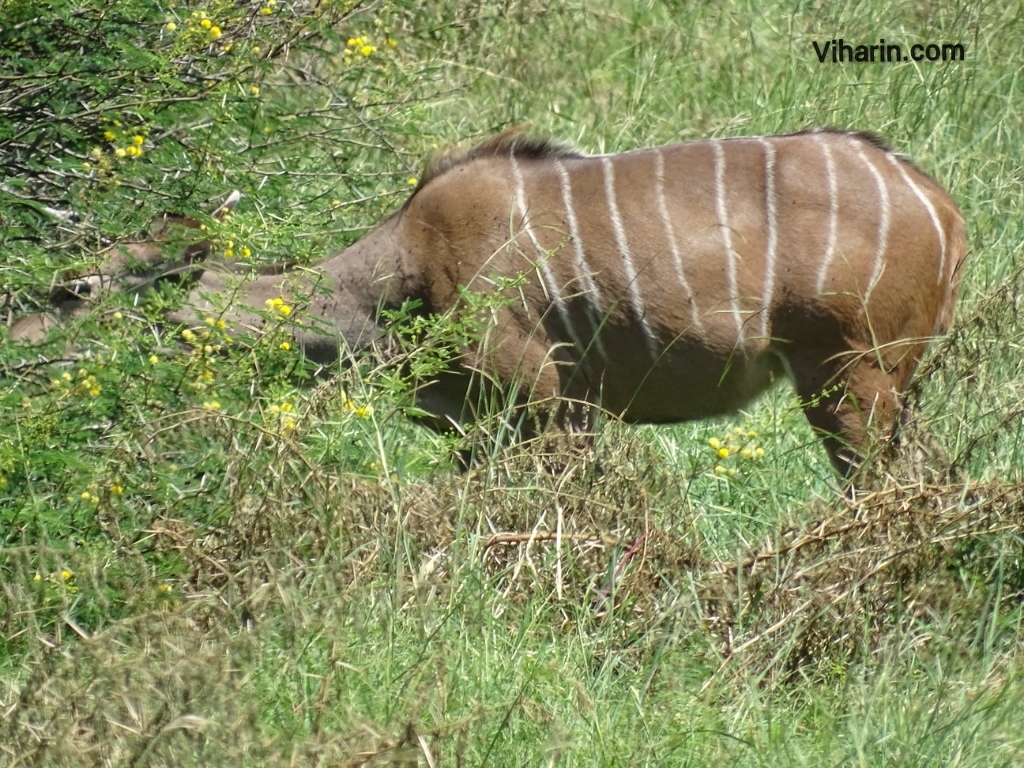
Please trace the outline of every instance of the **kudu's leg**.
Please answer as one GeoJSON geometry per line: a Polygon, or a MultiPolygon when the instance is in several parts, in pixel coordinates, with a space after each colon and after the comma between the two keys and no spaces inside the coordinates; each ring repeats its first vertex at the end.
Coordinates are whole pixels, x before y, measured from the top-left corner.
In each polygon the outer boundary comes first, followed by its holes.
{"type": "Polygon", "coordinates": [[[859,353],[855,359],[848,352],[836,354],[800,354],[789,357],[795,385],[805,415],[812,427],[821,437],[830,459],[837,471],[848,479],[892,437],[899,417],[900,405],[897,393],[902,382],[901,370],[892,374],[881,368],[877,357],[871,353],[859,353]]]}

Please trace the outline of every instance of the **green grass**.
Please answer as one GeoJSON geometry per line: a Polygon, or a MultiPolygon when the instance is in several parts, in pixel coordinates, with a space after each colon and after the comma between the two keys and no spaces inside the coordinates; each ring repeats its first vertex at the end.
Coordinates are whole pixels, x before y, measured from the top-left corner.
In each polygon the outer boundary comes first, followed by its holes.
{"type": "MultiPolygon", "coordinates": [[[[229,222],[206,221],[217,253],[249,246],[256,261],[311,260],[351,240],[405,198],[424,157],[528,120],[535,129],[599,153],[698,137],[783,132],[824,124],[879,132],[952,191],[968,221],[970,250],[955,330],[924,366],[913,428],[935,435],[961,473],[954,481],[921,480],[903,463],[875,495],[850,505],[786,386],[732,419],[664,428],[603,425],[592,457],[553,467],[530,452],[506,454],[466,475],[452,470],[447,442],[408,424],[402,382],[372,362],[318,381],[276,335],[210,355],[203,341],[182,352],[154,320],[172,295],[135,306],[116,297],[36,350],[0,341],[0,765],[26,765],[570,765],[1021,765],[1024,747],[1015,716],[1021,703],[1024,486],[1021,246],[1024,241],[1022,3],[866,4],[625,2],[603,7],[521,1],[408,3],[274,7],[271,15],[225,1],[202,6],[235,47],[231,56],[212,50],[184,11],[135,0],[119,5],[93,72],[58,81],[48,102],[77,117],[59,124],[26,108],[0,129],[0,158],[8,178],[0,220],[4,289],[12,316],[40,306],[62,271],[95,261],[105,239],[132,236],[164,209],[202,215],[234,187],[246,194],[229,222]],[[820,65],[811,43],[836,37],[856,42],[964,42],[968,60],[956,63],[820,65]],[[737,428],[765,451],[760,459],[729,458],[720,474],[710,444],[737,428]],[[138,161],[119,161],[102,135],[116,119],[124,137],[141,130],[148,141],[138,161]],[[348,38],[365,35],[381,48],[369,57],[343,55],[348,38]],[[61,225],[38,206],[76,209],[82,225],[61,225]],[[215,84],[189,82],[178,65],[188,55],[215,84]],[[27,129],[42,132],[31,156],[16,135],[27,129]],[[59,362],[85,339],[91,355],[59,362]],[[118,69],[120,44],[139,50],[118,69]]],[[[1,55],[23,63],[29,33],[0,31],[1,55]]],[[[99,22],[54,3],[59,18],[34,36],[99,22]]],[[[5,8],[31,18],[36,2],[5,8]]],[[[9,97],[21,81],[0,81],[9,97]]]]}

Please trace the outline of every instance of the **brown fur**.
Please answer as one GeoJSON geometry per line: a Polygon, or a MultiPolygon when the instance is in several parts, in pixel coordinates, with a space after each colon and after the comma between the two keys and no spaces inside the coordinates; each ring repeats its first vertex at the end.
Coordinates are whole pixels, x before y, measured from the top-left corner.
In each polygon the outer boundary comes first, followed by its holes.
{"type": "Polygon", "coordinates": [[[463,154],[437,159],[404,206],[363,239],[309,271],[292,270],[243,282],[207,269],[174,322],[199,323],[204,312],[223,312],[225,319],[257,333],[263,322],[256,310],[276,296],[301,306],[308,322],[294,330],[307,355],[324,364],[338,359],[340,342],[356,349],[381,336],[378,312],[413,298],[429,313],[446,313],[457,306],[462,288],[492,294],[496,278],[526,277],[495,315],[484,341],[471,347],[420,394],[434,428],[476,419],[473,407],[484,381],[526,403],[542,403],[562,427],[585,427],[587,410],[566,407],[568,401],[597,405],[630,422],[674,422],[726,413],[740,408],[782,375],[789,375],[837,470],[848,475],[894,428],[903,392],[930,340],[949,328],[966,250],[964,224],[955,203],[933,180],[872,135],[814,130],[785,136],[695,142],[604,157],[589,157],[549,141],[506,132],[463,154]],[[307,330],[312,322],[329,331],[327,337],[307,330]]]}

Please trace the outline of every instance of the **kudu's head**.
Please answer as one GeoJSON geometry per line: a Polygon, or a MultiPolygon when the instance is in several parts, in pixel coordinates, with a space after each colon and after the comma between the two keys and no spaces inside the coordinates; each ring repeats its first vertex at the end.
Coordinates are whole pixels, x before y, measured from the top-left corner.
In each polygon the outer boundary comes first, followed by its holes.
{"type": "MultiPolygon", "coordinates": [[[[138,293],[154,285],[159,280],[178,280],[197,269],[210,253],[211,243],[207,238],[196,239],[202,224],[193,217],[164,213],[152,222],[146,235],[139,239],[111,244],[101,252],[102,260],[96,270],[81,274],[65,276],[65,280],[49,291],[49,309],[18,318],[9,328],[12,340],[28,343],[40,343],[51,329],[86,313],[102,294],[111,291],[129,290],[138,293]]],[[[230,213],[242,195],[236,190],[210,214],[219,220],[230,213]]]]}

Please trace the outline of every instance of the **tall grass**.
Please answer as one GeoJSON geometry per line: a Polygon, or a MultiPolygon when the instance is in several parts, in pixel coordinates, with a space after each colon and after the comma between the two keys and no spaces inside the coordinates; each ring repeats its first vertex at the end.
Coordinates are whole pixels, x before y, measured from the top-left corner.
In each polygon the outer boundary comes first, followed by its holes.
{"type": "MultiPolygon", "coordinates": [[[[204,219],[218,255],[248,247],[254,261],[310,260],[349,241],[404,199],[424,157],[521,122],[597,153],[696,137],[791,131],[818,124],[878,131],[953,192],[969,224],[970,252],[956,327],[924,366],[909,435],[931,433],[959,474],[949,481],[913,471],[911,453],[874,494],[848,501],[787,388],[778,388],[748,412],[723,421],[654,429],[603,424],[592,455],[555,463],[531,450],[507,452],[464,474],[451,465],[448,442],[409,424],[402,380],[372,361],[319,377],[272,333],[249,347],[211,336],[183,347],[156,320],[174,292],[136,304],[116,297],[36,350],[0,341],[0,761],[13,765],[707,764],[764,765],[1019,765],[1024,746],[1014,720],[1021,698],[1022,484],[1021,247],[1024,237],[1023,84],[1016,64],[1024,39],[1021,3],[912,5],[875,0],[860,6],[795,2],[548,4],[528,0],[371,4],[192,4],[172,9],[130,0],[105,42],[139,49],[131,70],[97,58],[110,90],[78,95],[71,77],[61,130],[27,107],[1,136],[5,310],[15,315],[45,304],[49,285],[166,209],[202,216],[234,187],[247,195],[227,223],[204,219]],[[841,37],[853,42],[963,42],[966,62],[821,65],[811,42],[841,37]],[[762,448],[763,456],[719,462],[708,442],[727,439],[762,448]],[[207,13],[237,48],[223,53],[207,37],[193,11],[207,13]],[[132,163],[112,153],[138,130],[145,152],[132,163]],[[29,162],[19,131],[41,135],[29,162]],[[76,211],[77,222],[54,218],[41,207],[76,211]],[[364,57],[357,36],[379,48],[364,57]]],[[[0,49],[34,62],[26,53],[28,25],[0,31],[0,49]]],[[[48,29],[72,30],[103,13],[89,4],[48,29]]],[[[19,19],[38,18],[42,5],[19,3],[19,19]]],[[[7,94],[26,98],[21,81],[0,79],[7,94]]]]}

